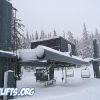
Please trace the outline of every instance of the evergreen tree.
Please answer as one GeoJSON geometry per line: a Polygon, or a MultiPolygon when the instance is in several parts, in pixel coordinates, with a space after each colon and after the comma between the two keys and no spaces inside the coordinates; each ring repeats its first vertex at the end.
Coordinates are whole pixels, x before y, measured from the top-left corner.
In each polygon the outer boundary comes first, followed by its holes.
{"type": "Polygon", "coordinates": [[[27,49],[30,48],[30,40],[31,42],[30,37],[28,32],[28,30],[26,34],[25,45],[27,49]]]}
{"type": "Polygon", "coordinates": [[[45,32],[42,30],[40,35],[40,39],[42,39],[46,38],[45,32]]]}
{"type": "Polygon", "coordinates": [[[51,38],[52,36],[50,32],[48,35],[48,38],[51,38]]]}
{"type": "Polygon", "coordinates": [[[33,33],[31,37],[32,39],[33,40],[34,40],[34,36],[33,33]]]}
{"type": "Polygon", "coordinates": [[[91,54],[91,47],[90,38],[87,30],[85,24],[83,26],[83,31],[82,44],[81,43],[82,49],[82,54],[83,58],[86,58],[94,56],[91,54]]]}
{"type": "Polygon", "coordinates": [[[71,43],[75,44],[75,40],[73,36],[73,33],[69,31],[68,32],[68,39],[71,43]]]}
{"type": "Polygon", "coordinates": [[[13,52],[18,49],[21,49],[23,44],[22,40],[25,38],[23,34],[24,30],[24,26],[25,27],[22,23],[22,20],[21,20],[16,17],[16,13],[17,9],[16,8],[12,10],[12,20],[11,31],[12,29],[11,36],[11,40],[12,48],[10,48],[14,51],[13,52]]]}
{"type": "Polygon", "coordinates": [[[29,35],[27,30],[26,37],[27,41],[30,41],[29,35]]]}
{"type": "Polygon", "coordinates": [[[63,38],[66,38],[66,34],[67,33],[63,32],[63,38]]]}
{"type": "Polygon", "coordinates": [[[75,40],[76,52],[76,53],[78,56],[82,56],[82,51],[81,46],[81,42],[78,38],[77,40],[75,40]]]}
{"type": "Polygon", "coordinates": [[[36,30],[35,36],[35,40],[38,40],[39,39],[38,32],[36,30]]]}
{"type": "Polygon", "coordinates": [[[30,35],[30,41],[34,40],[34,35],[32,35],[34,34],[30,35]]]}
{"type": "Polygon", "coordinates": [[[96,27],[95,33],[95,37],[97,40],[97,42],[100,42],[100,35],[97,28],[96,27]]]}
{"type": "Polygon", "coordinates": [[[55,38],[57,35],[56,30],[54,28],[53,35],[55,38]]]}

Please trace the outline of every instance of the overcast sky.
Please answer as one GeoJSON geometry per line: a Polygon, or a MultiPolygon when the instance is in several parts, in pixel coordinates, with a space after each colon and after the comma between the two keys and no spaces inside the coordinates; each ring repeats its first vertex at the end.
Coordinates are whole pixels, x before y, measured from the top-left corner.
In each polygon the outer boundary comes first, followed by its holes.
{"type": "Polygon", "coordinates": [[[37,30],[39,33],[42,29],[43,30],[47,33],[50,32],[52,32],[54,28],[55,28],[57,32],[61,35],[62,35],[63,31],[68,32],[66,31],[71,31],[77,37],[81,36],[81,34],[83,30],[83,23],[85,23],[87,28],[89,32],[94,32],[97,27],[100,32],[100,0],[12,0],[10,1],[14,4],[12,5],[18,9],[18,17],[22,19],[24,23],[30,34],[37,30]]]}

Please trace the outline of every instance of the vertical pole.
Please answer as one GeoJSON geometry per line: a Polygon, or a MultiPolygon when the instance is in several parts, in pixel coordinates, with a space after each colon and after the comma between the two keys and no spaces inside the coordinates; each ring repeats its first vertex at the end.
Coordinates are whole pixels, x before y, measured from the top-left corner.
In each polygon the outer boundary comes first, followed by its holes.
{"type": "MultiPolygon", "coordinates": [[[[4,65],[2,63],[4,62],[0,62],[0,87],[3,88],[4,86],[4,65]]],[[[4,99],[3,98],[3,96],[0,96],[0,100],[4,99]]],[[[0,60],[1,60],[1,59],[0,58],[0,60]]]]}
{"type": "Polygon", "coordinates": [[[50,79],[50,75],[49,70],[51,66],[47,68],[48,72],[48,82],[50,79]]]}
{"type": "Polygon", "coordinates": [[[67,83],[67,71],[65,66],[65,83],[67,83]]]}
{"type": "Polygon", "coordinates": [[[13,49],[13,54],[15,51],[16,49],[16,56],[17,54],[17,39],[16,26],[16,15],[17,9],[15,8],[13,8],[14,12],[14,33],[13,42],[14,40],[13,49]]]}
{"type": "MultiPolygon", "coordinates": [[[[8,75],[8,71],[4,72],[4,89],[7,88],[8,75]]],[[[6,98],[8,97],[4,95],[3,98],[3,100],[9,100],[6,98]]]]}
{"type": "MultiPolygon", "coordinates": [[[[94,73],[94,77],[99,78],[100,78],[99,67],[99,62],[97,61],[93,61],[93,67],[94,73]]],[[[99,58],[98,46],[96,38],[95,40],[94,38],[93,43],[94,55],[93,54],[94,59],[99,58]]]]}

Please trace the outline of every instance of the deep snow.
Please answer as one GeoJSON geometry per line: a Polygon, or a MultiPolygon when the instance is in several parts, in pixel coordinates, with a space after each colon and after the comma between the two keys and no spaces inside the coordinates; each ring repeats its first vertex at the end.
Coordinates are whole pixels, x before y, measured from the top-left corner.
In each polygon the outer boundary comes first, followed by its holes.
{"type": "Polygon", "coordinates": [[[21,80],[17,82],[17,86],[19,89],[23,87],[33,87],[35,88],[35,92],[34,96],[27,97],[29,96],[23,97],[18,97],[14,99],[17,100],[100,100],[100,79],[97,79],[93,77],[93,70],[92,66],[89,67],[91,74],[91,78],[83,79],[81,77],[81,70],[85,68],[86,67],[79,68],[75,68],[74,71],[74,77],[69,78],[67,79],[67,83],[63,82],[62,83],[61,77],[62,79],[62,70],[56,70],[55,73],[56,84],[51,86],[46,87],[45,88],[44,83],[36,83],[34,75],[34,72],[32,71],[29,72],[24,70],[24,74],[23,75],[22,80],[21,80]]]}

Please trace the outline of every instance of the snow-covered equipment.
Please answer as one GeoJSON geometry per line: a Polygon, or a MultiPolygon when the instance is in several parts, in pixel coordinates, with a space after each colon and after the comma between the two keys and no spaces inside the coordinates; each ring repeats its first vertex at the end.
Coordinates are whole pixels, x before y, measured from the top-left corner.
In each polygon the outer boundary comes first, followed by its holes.
{"type": "Polygon", "coordinates": [[[89,64],[89,62],[84,60],[83,59],[72,55],[71,57],[69,54],[70,53],[66,53],[55,50],[51,48],[45,46],[39,45],[36,49],[36,53],[37,59],[42,60],[49,60],[55,62],[69,64],[74,64],[72,65],[76,64],[80,65],[85,64],[89,64]]]}
{"type": "Polygon", "coordinates": [[[21,63],[27,63],[37,66],[41,66],[42,64],[44,65],[48,63],[48,61],[51,65],[52,62],[58,64],[67,66],[68,65],[72,65],[70,66],[78,64],[76,65],[89,64],[89,62],[83,59],[73,55],[71,57],[69,53],[70,52],[64,52],[58,51],[56,50],[45,46],[39,45],[37,48],[33,49],[27,49],[19,50],[19,58],[21,58],[21,63]]]}
{"type": "Polygon", "coordinates": [[[68,69],[67,68],[67,72],[66,77],[74,77],[74,69],[72,68],[68,69]]]}
{"type": "Polygon", "coordinates": [[[45,81],[45,86],[47,86],[52,85],[56,83],[56,80],[55,79],[51,79],[53,80],[45,81]]]}
{"type": "MultiPolygon", "coordinates": [[[[38,69],[36,72],[36,81],[40,80],[41,82],[46,81],[54,80],[54,68],[61,67],[67,67],[67,66],[69,67],[77,65],[88,64],[89,64],[89,62],[81,58],[74,56],[75,55],[70,56],[69,52],[64,52],[58,51],[56,50],[45,46],[39,45],[37,48],[33,49],[28,49],[19,51],[19,58],[21,58],[21,63],[24,64],[30,64],[35,67],[43,67],[47,68],[47,70],[46,68],[44,72],[42,69],[38,69]],[[47,71],[48,71],[49,74],[45,76],[45,71],[47,71]]],[[[74,72],[71,72],[69,76],[68,74],[68,77],[72,77],[74,74],[74,72]]]]}
{"type": "Polygon", "coordinates": [[[82,69],[81,72],[81,78],[90,78],[90,70],[86,68],[84,69],[82,69]]]}
{"type": "Polygon", "coordinates": [[[18,54],[21,59],[21,62],[24,63],[30,64],[31,63],[33,65],[37,66],[41,67],[40,66],[48,63],[48,61],[50,65],[53,61],[54,64],[55,62],[58,67],[57,63],[58,64],[59,64],[61,68],[62,64],[64,66],[70,66],[78,64],[80,65],[84,64],[88,64],[89,62],[82,59],[76,56],[76,48],[74,44],[60,36],[58,36],[56,37],[50,38],[37,40],[33,41],[31,41],[31,49],[23,49],[18,51],[18,54]]]}
{"type": "Polygon", "coordinates": [[[53,68],[49,68],[48,66],[48,68],[44,67],[38,67],[37,66],[35,75],[36,77],[36,81],[39,82],[45,83],[45,86],[51,85],[55,83],[56,81],[54,78],[54,69],[53,68]]]}
{"type": "Polygon", "coordinates": [[[36,71],[35,75],[36,77],[36,81],[40,81],[43,82],[48,80],[48,70],[47,72],[46,68],[42,68],[44,67],[40,68],[37,68],[36,71]]]}
{"type": "MultiPolygon", "coordinates": [[[[36,69],[36,81],[42,81],[40,82],[46,81],[50,81],[52,84],[51,80],[54,80],[54,68],[58,68],[61,67],[59,68],[63,67],[61,68],[67,67],[71,67],[76,65],[89,64],[89,62],[88,61],[83,59],[76,56],[76,52],[75,45],[67,40],[61,37],[54,37],[56,38],[45,39],[37,40],[32,42],[31,45],[31,49],[26,49],[18,50],[19,54],[18,52],[18,55],[21,60],[21,63],[24,65],[30,65],[34,67],[39,68],[39,69],[36,69]],[[43,67],[45,67],[45,69],[41,69],[43,67]],[[47,75],[45,74],[48,73],[47,75]]],[[[70,77],[73,76],[73,71],[72,74],[69,75],[70,77]]]]}

